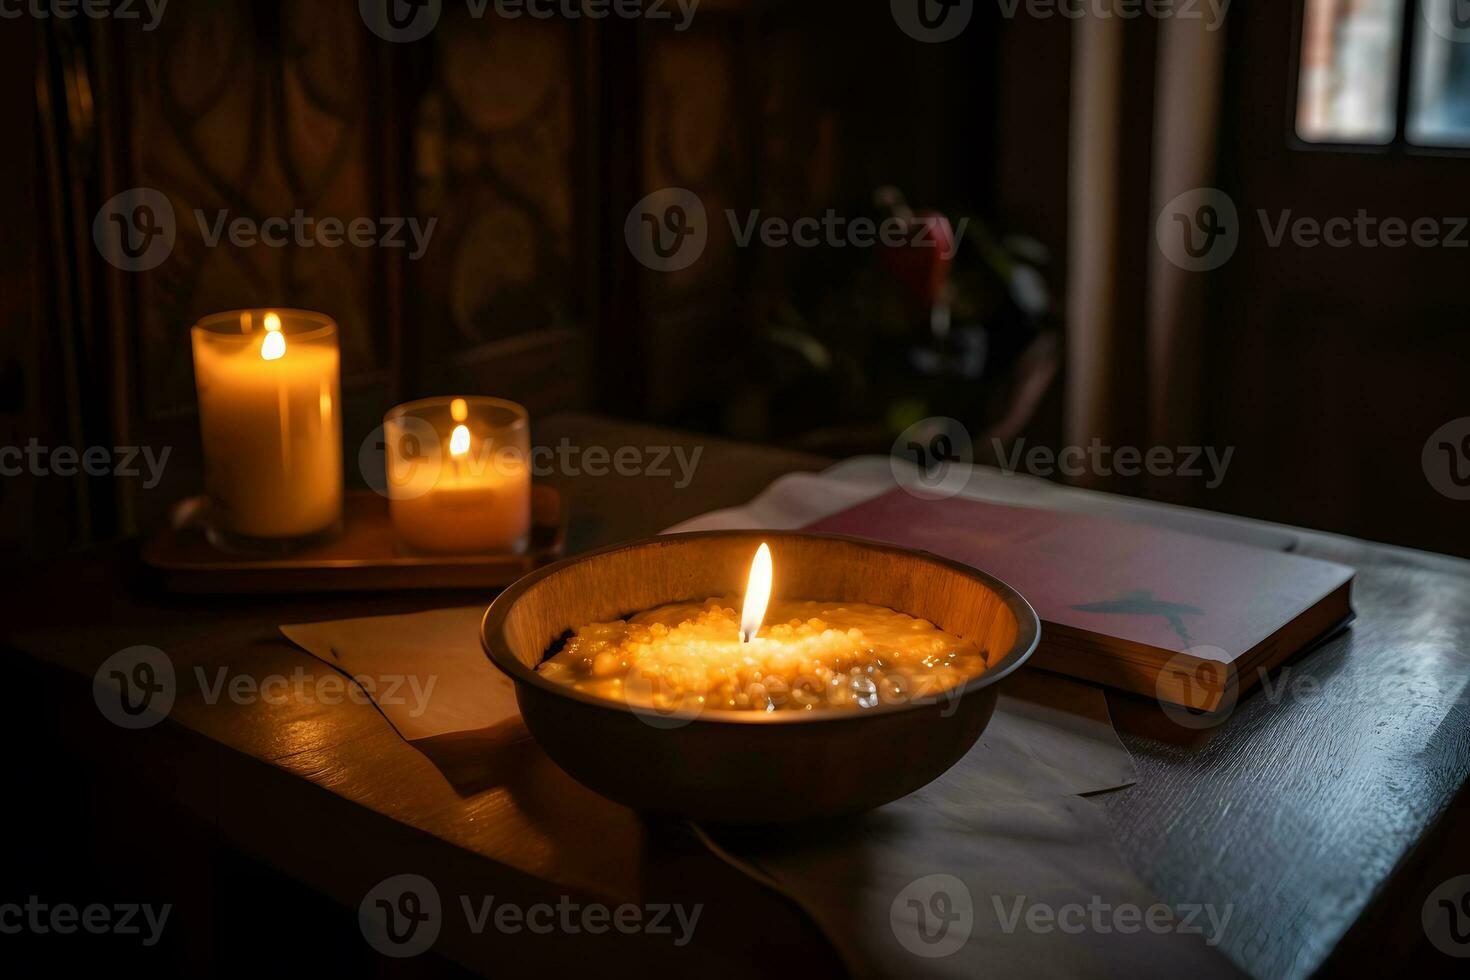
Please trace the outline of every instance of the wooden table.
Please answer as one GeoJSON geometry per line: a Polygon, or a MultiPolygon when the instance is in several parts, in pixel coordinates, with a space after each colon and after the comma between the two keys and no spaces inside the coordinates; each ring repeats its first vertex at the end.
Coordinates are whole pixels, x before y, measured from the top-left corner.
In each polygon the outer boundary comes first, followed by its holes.
{"type": "MultiPolygon", "coordinates": [[[[388,875],[410,871],[430,877],[445,897],[494,895],[516,901],[703,902],[706,908],[694,942],[681,950],[647,936],[475,935],[450,913],[434,951],[487,976],[572,966],[622,976],[662,967],[729,977],[769,971],[773,962],[823,976],[841,972],[832,952],[799,910],[709,856],[677,827],[653,827],[571,782],[530,745],[491,751],[470,735],[410,745],[368,704],[287,697],[276,703],[207,703],[185,676],[319,674],[327,669],[282,639],[277,624],[485,602],[488,596],[457,593],[202,599],[160,596],[140,577],[134,544],[69,557],[7,600],[8,656],[28,697],[11,716],[12,736],[30,747],[19,766],[35,838],[6,844],[39,885],[146,889],[175,899],[192,922],[172,938],[163,966],[207,973],[221,954],[240,961],[240,895],[264,895],[322,930],[316,949],[334,969],[350,962],[381,972],[454,973],[460,968],[438,960],[387,961],[365,951],[353,918],[364,893],[388,875]],[[181,677],[179,698],[166,723],[126,733],[103,720],[90,697],[90,677],[107,655],[137,643],[165,649],[181,677]],[[140,836],[170,845],[138,854],[140,836]],[[70,855],[79,836],[95,854],[70,855]]],[[[1470,728],[1464,697],[1470,670],[1470,563],[1301,531],[1301,551],[1358,566],[1356,627],[1280,672],[1273,694],[1254,693],[1217,729],[1186,733],[1145,700],[1109,695],[1115,718],[1142,772],[1137,787],[1100,797],[1125,858],[1164,902],[1233,906],[1224,952],[1248,973],[1277,978],[1387,964],[1438,971],[1455,964],[1426,943],[1418,918],[1428,891],[1446,877],[1470,871],[1463,839],[1470,728]]],[[[541,445],[701,449],[693,480],[565,472],[549,478],[570,498],[572,550],[650,534],[701,512],[745,502],[783,472],[823,469],[824,459],[584,416],[559,416],[537,426],[541,445]]]]}

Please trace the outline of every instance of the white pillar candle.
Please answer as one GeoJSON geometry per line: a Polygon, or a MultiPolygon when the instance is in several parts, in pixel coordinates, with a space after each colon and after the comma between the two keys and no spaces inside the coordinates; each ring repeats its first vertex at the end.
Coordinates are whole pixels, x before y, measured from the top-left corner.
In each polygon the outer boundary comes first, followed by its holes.
{"type": "Polygon", "coordinates": [[[474,554],[523,551],[528,544],[531,518],[531,477],[528,415],[522,406],[499,399],[482,397],[430,398],[393,408],[385,418],[386,464],[391,515],[400,549],[408,552],[474,554]]]}
{"type": "Polygon", "coordinates": [[[226,545],[288,544],[329,532],[340,526],[343,498],[340,404],[340,361],[336,323],[323,315],[292,310],[244,310],[204,318],[191,332],[212,532],[226,545]]]}

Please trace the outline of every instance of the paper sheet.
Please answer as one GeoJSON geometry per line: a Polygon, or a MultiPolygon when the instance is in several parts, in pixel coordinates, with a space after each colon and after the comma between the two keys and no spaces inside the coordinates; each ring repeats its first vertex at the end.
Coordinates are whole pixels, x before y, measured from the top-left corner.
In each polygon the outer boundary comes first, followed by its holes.
{"type": "Polygon", "coordinates": [[[856,976],[1031,977],[1189,975],[1195,978],[1237,975],[1233,967],[1207,944],[1230,923],[1187,909],[1154,911],[1156,929],[1140,926],[1156,902],[1119,859],[1101,811],[1080,796],[1133,782],[1134,768],[1110,727],[1101,693],[1065,678],[1037,675],[1021,681],[1025,695],[1045,697],[1047,704],[1004,695],[993,720],[973,750],[949,772],[914,794],[860,817],[807,828],[705,830],[706,839],[720,856],[790,896],[813,917],[856,976]]]}
{"type": "Polygon", "coordinates": [[[402,737],[412,742],[445,734],[475,731],[512,740],[528,737],[517,707],[512,681],[489,663],[479,643],[479,629],[484,607],[463,607],[419,613],[280,626],[283,635],[319,659],[355,678],[402,737]]]}

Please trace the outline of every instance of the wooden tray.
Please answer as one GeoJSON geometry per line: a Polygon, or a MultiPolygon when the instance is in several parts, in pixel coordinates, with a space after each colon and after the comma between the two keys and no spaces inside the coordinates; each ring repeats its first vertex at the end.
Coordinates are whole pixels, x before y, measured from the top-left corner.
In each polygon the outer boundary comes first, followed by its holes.
{"type": "MultiPolygon", "coordinates": [[[[223,552],[211,545],[197,522],[177,524],[152,536],[142,547],[141,560],[159,574],[165,591],[198,594],[481,588],[499,588],[562,556],[566,518],[559,493],[551,487],[533,486],[531,540],[525,554],[414,556],[397,553],[387,499],[371,491],[349,491],[344,501],[344,533],[329,542],[285,556],[256,558],[223,552]]],[[[178,505],[177,514],[198,513],[202,500],[195,498],[178,505]]]]}

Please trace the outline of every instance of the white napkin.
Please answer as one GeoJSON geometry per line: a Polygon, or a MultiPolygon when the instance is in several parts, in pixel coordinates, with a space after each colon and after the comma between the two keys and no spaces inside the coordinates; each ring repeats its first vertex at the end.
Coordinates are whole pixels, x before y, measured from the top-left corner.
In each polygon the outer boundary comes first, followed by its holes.
{"type": "MultiPolygon", "coordinates": [[[[1157,527],[1275,550],[1291,550],[1297,546],[1297,537],[1290,529],[1269,523],[1083,489],[1061,486],[1024,474],[1009,473],[989,467],[952,464],[967,472],[957,497],[1011,506],[1061,511],[1157,527]]],[[[819,474],[800,472],[780,477],[755,499],[743,505],[702,515],[675,526],[664,533],[729,529],[796,529],[904,485],[919,485],[919,470],[906,462],[882,455],[850,458],[819,474]]]]}

